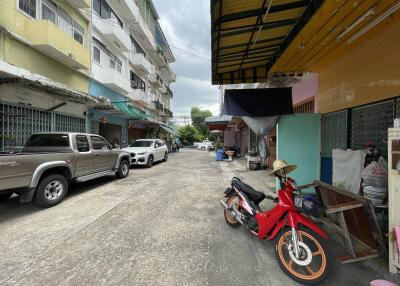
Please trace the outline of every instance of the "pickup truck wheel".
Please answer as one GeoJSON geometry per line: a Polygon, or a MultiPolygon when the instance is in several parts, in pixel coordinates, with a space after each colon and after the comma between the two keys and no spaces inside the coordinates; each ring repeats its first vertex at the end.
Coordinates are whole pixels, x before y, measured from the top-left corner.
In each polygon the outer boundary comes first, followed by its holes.
{"type": "Polygon", "coordinates": [[[121,179],[124,178],[126,178],[128,176],[130,168],[130,164],[128,160],[122,160],[119,167],[117,173],[116,171],[116,176],[121,179]]]}
{"type": "Polygon", "coordinates": [[[5,202],[11,197],[13,193],[7,193],[5,194],[0,194],[0,203],[4,203],[5,202]]]}
{"type": "Polygon", "coordinates": [[[68,182],[65,177],[59,174],[53,174],[55,175],[50,175],[46,177],[39,183],[34,200],[34,203],[43,208],[48,208],[54,206],[58,204],[63,200],[66,195],[68,191],[68,182]]]}

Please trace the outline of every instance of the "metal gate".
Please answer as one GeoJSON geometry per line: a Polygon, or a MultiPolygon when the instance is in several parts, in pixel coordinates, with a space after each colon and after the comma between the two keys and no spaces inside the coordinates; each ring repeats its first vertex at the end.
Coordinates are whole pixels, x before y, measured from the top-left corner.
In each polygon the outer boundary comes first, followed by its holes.
{"type": "Polygon", "coordinates": [[[323,157],[332,157],[332,150],[337,148],[346,149],[347,147],[347,117],[348,111],[347,110],[324,115],[322,115],[321,132],[321,140],[322,144],[321,149],[323,157]]]}
{"type": "Polygon", "coordinates": [[[347,110],[324,115],[322,115],[321,120],[321,180],[326,183],[331,184],[332,182],[332,150],[338,148],[343,149],[347,149],[347,139],[348,127],[347,129],[348,121],[348,111],[347,110]]]}
{"type": "Polygon", "coordinates": [[[375,104],[357,108],[351,109],[351,149],[361,149],[370,144],[377,147],[383,156],[387,157],[387,129],[393,126],[394,114],[394,100],[384,102],[375,104]]]}
{"type": "Polygon", "coordinates": [[[27,107],[9,104],[0,103],[0,151],[5,152],[20,150],[26,141],[32,133],[43,132],[85,132],[85,118],[76,117],[53,112],[49,112],[27,107]]]}

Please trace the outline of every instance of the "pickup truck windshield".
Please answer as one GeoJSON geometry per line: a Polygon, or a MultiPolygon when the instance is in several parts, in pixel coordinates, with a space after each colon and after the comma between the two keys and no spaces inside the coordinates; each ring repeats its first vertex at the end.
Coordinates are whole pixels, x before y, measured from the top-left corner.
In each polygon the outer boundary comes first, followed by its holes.
{"type": "Polygon", "coordinates": [[[152,145],[153,141],[146,141],[140,140],[142,141],[136,141],[129,146],[131,147],[150,147],[152,145]]]}
{"type": "Polygon", "coordinates": [[[25,147],[69,147],[69,140],[68,135],[62,134],[35,134],[37,135],[32,135],[25,145],[25,147]]]}

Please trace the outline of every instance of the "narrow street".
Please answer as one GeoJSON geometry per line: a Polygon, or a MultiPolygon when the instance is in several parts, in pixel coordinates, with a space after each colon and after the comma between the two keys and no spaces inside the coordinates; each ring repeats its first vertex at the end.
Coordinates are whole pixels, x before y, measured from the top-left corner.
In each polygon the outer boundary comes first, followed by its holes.
{"type": "MultiPolygon", "coordinates": [[[[205,285],[297,285],[280,270],[276,261],[273,242],[260,241],[242,229],[233,229],[226,225],[218,201],[235,171],[228,162],[215,162],[213,153],[184,149],[179,153],[171,154],[167,163],[156,164],[152,169],[132,168],[129,177],[124,180],[116,180],[113,176],[73,186],[67,199],[58,206],[48,209],[40,209],[28,204],[19,204],[15,198],[0,206],[0,247],[1,251],[0,268],[0,285],[205,285]]],[[[366,285],[377,275],[362,264],[352,264],[345,267],[335,263],[332,268],[332,275],[324,285],[366,285]]]]}

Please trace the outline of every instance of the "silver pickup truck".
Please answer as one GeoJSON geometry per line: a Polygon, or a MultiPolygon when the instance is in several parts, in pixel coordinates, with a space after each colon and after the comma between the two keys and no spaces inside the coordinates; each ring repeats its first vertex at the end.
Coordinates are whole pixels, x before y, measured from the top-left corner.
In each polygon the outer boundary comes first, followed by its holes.
{"type": "Polygon", "coordinates": [[[33,202],[42,207],[50,207],[60,203],[67,194],[69,183],[73,181],[85,181],[114,173],[119,178],[124,178],[128,176],[130,167],[130,160],[129,153],[119,150],[113,150],[111,145],[101,136],[91,134],[71,133],[38,133],[31,136],[25,145],[21,153],[11,154],[0,154],[0,201],[5,201],[14,193],[18,193],[20,202],[33,202]]]}

